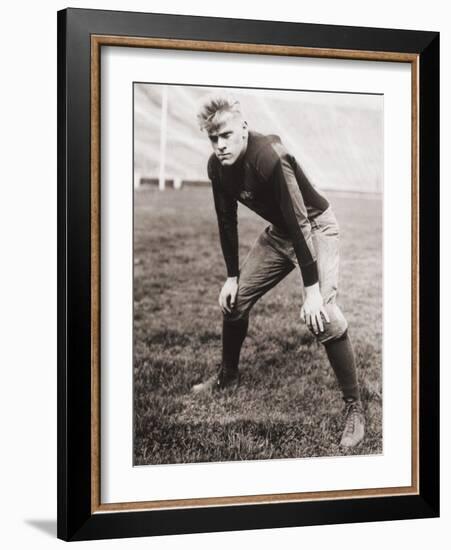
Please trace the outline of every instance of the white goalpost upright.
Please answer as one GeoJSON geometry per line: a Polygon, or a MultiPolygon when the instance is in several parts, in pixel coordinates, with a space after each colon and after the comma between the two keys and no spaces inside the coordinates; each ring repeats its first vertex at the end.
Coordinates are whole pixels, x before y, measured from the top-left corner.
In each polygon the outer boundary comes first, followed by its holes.
{"type": "Polygon", "coordinates": [[[166,153],[167,131],[167,120],[168,98],[168,86],[164,85],[162,88],[162,106],[161,113],[160,136],[160,158],[159,181],[159,190],[162,191],[165,189],[165,171],[166,153]]]}
{"type": "Polygon", "coordinates": [[[134,173],[134,178],[133,176],[134,185],[134,189],[139,189],[141,184],[141,173],[137,170],[135,168],[134,173]]]}

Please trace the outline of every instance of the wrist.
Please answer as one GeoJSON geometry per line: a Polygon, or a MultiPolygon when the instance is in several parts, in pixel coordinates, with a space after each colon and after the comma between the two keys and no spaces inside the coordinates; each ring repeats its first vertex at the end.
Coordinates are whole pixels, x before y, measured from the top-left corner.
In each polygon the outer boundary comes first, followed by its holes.
{"type": "Polygon", "coordinates": [[[226,281],[237,282],[238,278],[238,276],[228,276],[226,281]]]}
{"type": "Polygon", "coordinates": [[[303,287],[305,288],[305,292],[307,296],[316,294],[320,292],[319,285],[319,283],[315,283],[315,284],[309,286],[303,287]]]}

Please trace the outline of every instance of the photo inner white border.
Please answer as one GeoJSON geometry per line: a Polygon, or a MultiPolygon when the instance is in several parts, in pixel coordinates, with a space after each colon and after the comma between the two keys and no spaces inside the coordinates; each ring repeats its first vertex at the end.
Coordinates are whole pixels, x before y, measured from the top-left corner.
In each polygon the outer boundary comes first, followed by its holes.
{"type": "Polygon", "coordinates": [[[411,94],[411,64],[258,55],[176,51],[139,48],[101,47],[101,397],[101,503],[161,500],[407,486],[411,483],[411,94]],[[383,309],[383,455],[361,456],[133,467],[132,335],[133,315],[133,212],[132,103],[133,81],[285,89],[337,91],[384,94],[384,165],[383,309]]]}

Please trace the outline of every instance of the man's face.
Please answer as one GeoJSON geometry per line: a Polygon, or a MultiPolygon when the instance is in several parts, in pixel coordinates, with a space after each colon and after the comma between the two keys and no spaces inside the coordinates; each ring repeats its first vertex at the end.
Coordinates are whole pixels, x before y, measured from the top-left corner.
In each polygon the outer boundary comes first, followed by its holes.
{"type": "Polygon", "coordinates": [[[232,166],[244,153],[246,149],[248,132],[247,127],[247,122],[242,120],[241,116],[234,115],[230,113],[226,113],[220,116],[218,125],[208,133],[209,138],[214,152],[223,166],[232,166]]]}

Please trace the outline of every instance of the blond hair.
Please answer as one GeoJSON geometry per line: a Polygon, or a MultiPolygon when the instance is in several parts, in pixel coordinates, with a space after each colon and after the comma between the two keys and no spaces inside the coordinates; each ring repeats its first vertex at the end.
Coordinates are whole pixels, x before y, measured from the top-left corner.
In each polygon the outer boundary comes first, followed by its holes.
{"type": "Polygon", "coordinates": [[[220,116],[229,113],[234,116],[239,116],[243,118],[243,115],[240,103],[236,97],[227,92],[213,92],[204,97],[201,102],[200,108],[198,109],[197,118],[199,124],[200,130],[205,130],[208,132],[215,129],[220,123],[220,116]]]}

